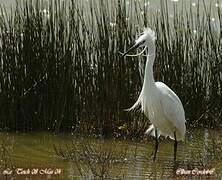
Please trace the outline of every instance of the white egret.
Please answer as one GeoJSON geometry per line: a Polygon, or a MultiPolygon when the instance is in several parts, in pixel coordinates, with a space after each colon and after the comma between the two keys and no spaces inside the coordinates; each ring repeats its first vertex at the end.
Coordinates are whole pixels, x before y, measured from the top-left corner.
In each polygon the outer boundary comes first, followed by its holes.
{"type": "Polygon", "coordinates": [[[153,66],[155,58],[155,42],[156,38],[155,36],[155,32],[149,28],[145,28],[143,33],[135,42],[135,44],[124,53],[123,56],[138,56],[136,55],[128,55],[129,52],[139,47],[144,47],[144,49],[139,55],[141,55],[147,48],[148,50],[147,59],[145,67],[145,72],[142,89],[139,96],[137,101],[132,107],[128,109],[129,111],[134,110],[140,106],[141,106],[141,110],[146,116],[150,120],[151,124],[149,128],[147,129],[146,134],[149,134],[155,137],[155,147],[154,151],[153,160],[155,161],[158,148],[158,139],[160,135],[167,137],[168,136],[174,140],[174,160],[176,160],[177,141],[183,140],[186,130],[185,121],[185,115],[183,106],[179,98],[168,86],[161,82],[155,82],[153,75],[153,66]]]}

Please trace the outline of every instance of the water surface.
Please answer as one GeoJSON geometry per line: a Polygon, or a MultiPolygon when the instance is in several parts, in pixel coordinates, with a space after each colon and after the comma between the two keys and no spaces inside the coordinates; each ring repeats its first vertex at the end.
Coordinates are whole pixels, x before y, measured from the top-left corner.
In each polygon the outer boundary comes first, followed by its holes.
{"type": "Polygon", "coordinates": [[[221,151],[222,149],[220,140],[222,132],[203,129],[193,129],[186,133],[185,141],[178,144],[177,162],[173,162],[173,141],[165,138],[161,139],[156,162],[152,162],[153,140],[149,138],[145,140],[129,141],[131,140],[118,140],[110,139],[106,140],[99,138],[86,138],[67,135],[55,135],[48,133],[33,133],[29,134],[9,133],[1,133],[0,137],[1,147],[1,157],[3,157],[3,152],[4,146],[7,150],[4,156],[8,163],[7,167],[1,159],[1,170],[0,179],[3,179],[3,171],[7,168],[12,169],[14,173],[13,177],[17,179],[24,179],[26,178],[33,179],[89,179],[95,177],[102,177],[116,179],[126,179],[175,178],[189,178],[193,177],[202,179],[207,178],[213,179],[222,177],[221,151]],[[28,170],[38,169],[38,173],[34,175],[26,174],[22,175],[17,173],[18,167],[24,170],[28,170]],[[213,171],[212,175],[197,175],[197,172],[203,172],[209,170],[213,171]],[[55,153],[54,146],[63,151],[64,157],[55,153]],[[58,173],[57,169],[62,171],[58,174],[48,175],[51,169],[54,173],[58,173]],[[192,171],[196,175],[189,175],[188,169],[192,171]],[[46,170],[46,173],[40,174],[40,171],[46,170]],[[186,172],[188,175],[182,175],[186,172]]]}

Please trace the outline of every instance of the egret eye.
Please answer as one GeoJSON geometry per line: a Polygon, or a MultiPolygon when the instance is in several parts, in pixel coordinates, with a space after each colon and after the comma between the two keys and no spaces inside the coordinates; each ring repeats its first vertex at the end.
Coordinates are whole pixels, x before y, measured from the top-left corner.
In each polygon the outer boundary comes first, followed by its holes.
{"type": "Polygon", "coordinates": [[[145,45],[146,40],[144,40],[141,42],[141,46],[140,47],[145,45]]]}

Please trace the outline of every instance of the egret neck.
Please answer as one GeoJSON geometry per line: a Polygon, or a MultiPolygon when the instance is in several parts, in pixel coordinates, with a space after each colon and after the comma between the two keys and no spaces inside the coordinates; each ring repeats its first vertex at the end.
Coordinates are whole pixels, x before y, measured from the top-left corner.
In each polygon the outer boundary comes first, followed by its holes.
{"type": "Polygon", "coordinates": [[[143,88],[147,90],[148,89],[152,87],[155,88],[155,83],[153,73],[153,66],[155,58],[155,46],[154,42],[150,42],[148,46],[148,52],[146,64],[145,69],[145,73],[143,85],[143,88]]]}

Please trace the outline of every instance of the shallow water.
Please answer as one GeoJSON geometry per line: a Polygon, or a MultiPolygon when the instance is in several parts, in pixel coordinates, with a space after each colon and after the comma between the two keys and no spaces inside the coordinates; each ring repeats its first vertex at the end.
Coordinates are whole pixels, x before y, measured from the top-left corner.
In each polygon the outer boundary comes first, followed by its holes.
{"type": "Polygon", "coordinates": [[[3,174],[10,170],[12,174],[7,177],[16,177],[16,179],[80,179],[90,179],[94,177],[100,177],[120,179],[153,179],[158,178],[169,179],[174,178],[178,179],[185,178],[192,178],[209,179],[222,178],[222,174],[221,151],[217,151],[222,149],[222,144],[218,142],[221,138],[222,132],[218,131],[199,129],[194,129],[187,132],[185,141],[178,144],[177,161],[173,162],[173,141],[168,139],[161,139],[156,162],[152,162],[151,157],[154,141],[149,138],[140,142],[125,140],[115,140],[111,139],[107,140],[91,138],[79,138],[69,135],[55,135],[47,133],[21,134],[9,133],[10,134],[2,133],[0,135],[1,149],[0,154],[3,158],[3,147],[8,150],[5,154],[8,164],[5,165],[2,159],[0,165],[0,179],[7,178],[3,174]],[[53,147],[55,144],[58,149],[63,149],[64,153],[69,151],[70,159],[66,157],[57,156],[53,147]],[[205,175],[197,175],[198,172],[207,173],[206,170],[211,170],[212,174],[207,176],[205,175]],[[212,146],[212,137],[217,144],[216,148],[212,146]],[[35,174],[30,174],[35,168],[38,172],[35,174]],[[188,176],[183,174],[188,172],[188,176]],[[191,175],[193,172],[196,175],[191,175]],[[193,170],[190,172],[187,170],[193,170]]]}

